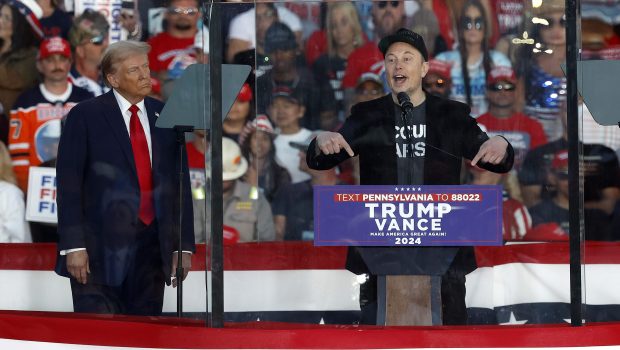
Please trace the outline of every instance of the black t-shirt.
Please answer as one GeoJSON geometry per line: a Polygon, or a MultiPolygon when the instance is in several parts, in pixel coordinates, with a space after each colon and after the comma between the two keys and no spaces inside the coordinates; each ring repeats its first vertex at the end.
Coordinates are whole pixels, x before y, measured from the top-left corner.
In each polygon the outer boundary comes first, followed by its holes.
{"type": "Polygon", "coordinates": [[[344,92],[342,86],[342,80],[344,76],[347,64],[347,60],[336,56],[329,56],[326,53],[317,59],[313,65],[313,73],[319,89],[327,92],[322,92],[321,95],[333,91],[335,102],[335,106],[340,118],[344,118],[345,109],[344,102],[344,92]]]}
{"type": "MultiPolygon", "coordinates": [[[[611,241],[618,240],[618,234],[612,230],[612,217],[601,210],[587,207],[584,211],[584,228],[586,240],[607,241],[611,241]]],[[[532,218],[532,226],[535,227],[540,224],[551,223],[557,223],[568,235],[569,231],[569,210],[559,206],[551,199],[546,199],[541,202],[530,209],[530,213],[532,218]]]]}
{"type": "Polygon", "coordinates": [[[421,185],[424,181],[424,169],[426,130],[426,103],[424,102],[418,106],[415,106],[411,112],[404,114],[401,107],[394,103],[395,133],[395,139],[397,159],[397,164],[398,184],[407,185],[421,185]],[[406,121],[407,128],[404,127],[406,121]]]}
{"type": "Polygon", "coordinates": [[[284,240],[308,240],[313,238],[314,225],[314,220],[313,211],[314,207],[313,202],[313,189],[310,180],[298,183],[291,184],[280,189],[276,195],[272,204],[273,216],[281,215],[286,217],[286,224],[284,240]]]}
{"type": "MultiPolygon", "coordinates": [[[[601,197],[601,190],[610,187],[620,187],[619,178],[620,166],[615,152],[609,148],[605,146],[597,144],[583,144],[584,176],[584,200],[599,200],[601,197]]],[[[541,194],[541,198],[550,198],[550,193],[552,189],[547,186],[547,175],[550,169],[551,164],[555,154],[560,151],[568,149],[568,142],[562,138],[531,150],[526,156],[522,167],[518,174],[519,181],[523,185],[539,185],[543,186],[543,190],[541,194]]]]}
{"type": "Polygon", "coordinates": [[[569,231],[569,210],[559,206],[551,199],[546,199],[529,209],[532,220],[532,226],[534,227],[540,224],[547,223],[557,223],[567,234],[569,231]]]}
{"type": "Polygon", "coordinates": [[[50,16],[42,18],[39,20],[44,32],[45,36],[48,37],[59,36],[63,38],[68,40],[68,33],[72,25],[72,20],[71,16],[67,13],[59,9],[55,9],[53,13],[50,16]]]}

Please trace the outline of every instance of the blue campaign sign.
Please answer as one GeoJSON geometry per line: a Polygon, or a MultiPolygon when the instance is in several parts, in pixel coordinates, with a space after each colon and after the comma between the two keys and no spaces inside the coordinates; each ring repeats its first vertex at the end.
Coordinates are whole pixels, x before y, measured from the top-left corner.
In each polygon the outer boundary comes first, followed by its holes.
{"type": "Polygon", "coordinates": [[[314,186],[314,225],[315,231],[314,246],[477,246],[502,246],[502,187],[498,185],[422,186],[314,186]]]}

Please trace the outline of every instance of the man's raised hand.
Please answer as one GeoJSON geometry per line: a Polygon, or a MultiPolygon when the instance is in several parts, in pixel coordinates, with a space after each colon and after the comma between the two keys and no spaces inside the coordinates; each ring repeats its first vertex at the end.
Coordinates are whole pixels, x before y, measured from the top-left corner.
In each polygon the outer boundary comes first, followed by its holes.
{"type": "Polygon", "coordinates": [[[316,139],[316,143],[317,155],[321,152],[326,155],[335,154],[339,154],[342,148],[350,155],[348,156],[354,157],[354,153],[351,147],[340,133],[334,132],[323,132],[318,135],[316,139]]]}
{"type": "Polygon", "coordinates": [[[506,152],[508,143],[503,137],[498,136],[494,136],[483,143],[475,157],[472,159],[471,164],[472,166],[476,166],[480,160],[484,163],[497,164],[502,162],[506,156],[506,152]]]}

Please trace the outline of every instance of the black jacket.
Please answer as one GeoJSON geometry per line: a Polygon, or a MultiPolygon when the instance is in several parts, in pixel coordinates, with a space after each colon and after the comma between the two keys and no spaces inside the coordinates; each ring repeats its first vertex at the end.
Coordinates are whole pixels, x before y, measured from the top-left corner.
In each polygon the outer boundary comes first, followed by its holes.
{"type": "MultiPolygon", "coordinates": [[[[424,168],[424,185],[459,185],[460,181],[462,158],[473,159],[481,146],[489,138],[478,126],[476,120],[469,115],[470,109],[466,104],[426,94],[426,148],[424,168]]],[[[397,160],[395,136],[394,104],[391,93],[383,97],[353,106],[350,116],[339,131],[359,158],[360,166],[360,184],[365,185],[386,185],[397,184],[397,160]]],[[[355,249],[350,249],[347,261],[347,268],[354,273],[364,273],[369,271],[358,255],[400,259],[397,255],[406,254],[416,264],[431,266],[451,262],[459,247],[429,247],[424,249],[407,247],[394,249],[390,247],[360,247],[355,249]]],[[[316,138],[309,145],[306,162],[310,168],[320,170],[330,169],[350,157],[345,150],[333,155],[316,154],[316,138]]],[[[514,157],[513,147],[509,144],[507,150],[507,156],[501,164],[477,164],[482,168],[503,174],[512,168],[514,157]]]]}
{"type": "MultiPolygon", "coordinates": [[[[469,116],[470,109],[466,104],[426,94],[426,149],[424,169],[424,185],[451,185],[460,184],[460,175],[462,158],[473,159],[482,144],[490,138],[479,128],[475,119],[469,116]]],[[[394,103],[390,94],[380,98],[358,104],[352,107],[351,115],[339,131],[359,157],[360,167],[360,184],[365,185],[389,185],[397,183],[397,160],[395,138],[394,103]]],[[[338,155],[316,155],[315,140],[312,140],[307,155],[307,163],[310,168],[320,170],[330,169],[350,157],[343,149],[338,155]]],[[[487,164],[479,164],[482,168],[499,173],[506,173],[512,168],[514,157],[512,146],[508,145],[508,155],[503,163],[497,165],[487,164]]]]}

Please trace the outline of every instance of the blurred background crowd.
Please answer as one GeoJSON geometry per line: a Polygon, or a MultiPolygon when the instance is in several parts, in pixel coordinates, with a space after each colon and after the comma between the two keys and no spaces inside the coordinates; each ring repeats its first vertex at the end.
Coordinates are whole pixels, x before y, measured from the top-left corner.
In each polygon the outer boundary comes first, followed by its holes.
{"type": "MultiPolygon", "coordinates": [[[[404,1],[227,2],[221,3],[224,63],[245,64],[254,68],[223,123],[224,236],[226,243],[313,239],[313,185],[359,184],[357,159],[353,158],[335,170],[315,171],[305,165],[305,150],[318,130],[336,130],[345,120],[352,105],[387,94],[383,58],[377,46],[379,39],[405,26],[423,35],[430,54],[429,71],[423,82],[426,92],[467,103],[482,129],[491,135],[504,135],[517,152],[514,170],[507,174],[495,174],[464,164],[462,175],[464,184],[500,184],[504,186],[503,231],[505,241],[560,241],[568,239],[568,143],[566,129],[566,80],[560,65],[565,62],[566,43],[564,0],[412,0],[404,1]]],[[[24,212],[30,166],[53,167],[64,116],[75,104],[108,91],[100,76],[99,61],[109,42],[116,40],[142,40],[152,45],[149,56],[154,98],[166,100],[185,87],[175,87],[175,83],[189,65],[209,62],[209,7],[197,0],[123,0],[115,11],[98,10],[79,0],[5,0],[0,3],[0,183],[0,242],[54,242],[57,238],[54,225],[24,221],[24,212]]],[[[580,101],[580,133],[583,146],[584,204],[585,235],[588,240],[614,241],[620,239],[620,168],[618,160],[620,128],[596,125],[584,102],[580,101]]],[[[208,172],[210,155],[208,131],[197,131],[188,138],[187,149],[190,167],[194,205],[196,243],[208,241],[210,224],[208,172]]],[[[620,28],[602,16],[584,15],[581,24],[582,58],[614,59],[620,57],[620,28]]],[[[609,17],[620,10],[620,4],[604,3],[609,17]]],[[[599,0],[581,1],[596,6],[599,0]]]]}

